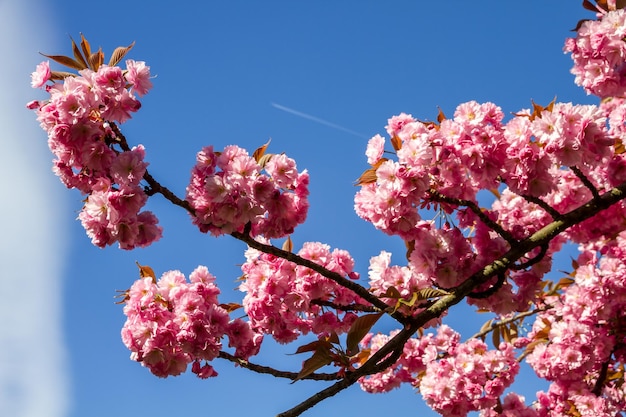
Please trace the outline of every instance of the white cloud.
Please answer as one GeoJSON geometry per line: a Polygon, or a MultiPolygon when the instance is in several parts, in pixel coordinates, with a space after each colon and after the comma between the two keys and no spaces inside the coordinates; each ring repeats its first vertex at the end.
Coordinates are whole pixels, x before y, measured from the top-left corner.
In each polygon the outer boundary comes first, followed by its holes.
{"type": "Polygon", "coordinates": [[[33,98],[43,98],[29,86],[29,75],[40,58],[37,51],[59,50],[51,44],[49,27],[52,18],[43,1],[0,0],[0,80],[2,87],[0,94],[0,191],[2,196],[0,206],[0,416],[25,417],[63,417],[69,413],[69,383],[62,325],[62,274],[67,240],[65,236],[67,213],[64,209],[63,191],[50,172],[51,156],[46,149],[44,132],[39,129],[33,113],[25,109],[25,102],[33,98]]]}

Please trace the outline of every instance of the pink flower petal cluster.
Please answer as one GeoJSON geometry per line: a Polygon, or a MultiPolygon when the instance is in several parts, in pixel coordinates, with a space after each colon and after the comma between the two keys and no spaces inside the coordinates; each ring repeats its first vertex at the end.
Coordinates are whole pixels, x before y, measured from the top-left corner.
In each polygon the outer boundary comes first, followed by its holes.
{"type": "Polygon", "coordinates": [[[292,233],[297,225],[304,222],[308,209],[308,189],[309,177],[307,171],[298,172],[294,161],[283,155],[272,155],[263,167],[243,149],[235,145],[226,147],[222,152],[214,152],[212,146],[205,147],[197,155],[197,162],[192,171],[190,183],[187,188],[187,200],[195,211],[193,221],[203,233],[210,232],[215,236],[236,231],[241,232],[247,224],[251,224],[251,236],[263,235],[268,238],[280,238],[292,233]]]}
{"type": "Polygon", "coordinates": [[[493,408],[498,402],[505,389],[511,385],[519,370],[519,366],[512,345],[503,342],[497,350],[488,350],[486,344],[478,339],[470,339],[466,342],[454,345],[447,351],[447,355],[439,360],[428,362],[424,376],[419,380],[419,390],[427,404],[434,410],[447,417],[459,417],[466,416],[469,412],[493,408]]]}
{"type": "Polygon", "coordinates": [[[222,348],[222,339],[226,334],[229,338],[229,346],[234,347],[236,356],[245,360],[258,352],[263,336],[251,330],[248,323],[240,319],[230,321],[228,313],[218,302],[219,289],[214,283],[215,279],[204,266],[199,266],[189,275],[189,283],[180,271],[167,271],[157,282],[149,276],[136,281],[128,291],[124,312],[127,318],[122,330],[122,340],[131,351],[131,359],[141,362],[145,366],[156,376],[163,377],[179,375],[185,371],[188,364],[192,363],[192,372],[203,378],[214,376],[218,374],[208,362],[216,358],[222,348]]]}
{"type": "MultiPolygon", "coordinates": [[[[431,202],[429,191],[434,190],[447,197],[475,201],[478,191],[497,188],[504,181],[513,192],[521,195],[544,196],[556,189],[562,167],[576,166],[587,172],[592,168],[604,165],[613,158],[615,140],[607,133],[605,112],[594,106],[577,106],[567,103],[558,103],[532,117],[530,113],[522,112],[504,125],[502,110],[491,103],[468,102],[458,106],[453,119],[444,119],[439,126],[418,121],[405,114],[390,119],[388,127],[396,153],[397,161],[382,158],[383,138],[379,135],[372,138],[368,144],[366,154],[376,173],[375,181],[365,182],[355,197],[355,209],[358,215],[386,233],[400,236],[406,241],[416,240],[421,219],[418,210],[431,202]]],[[[614,162],[614,172],[626,167],[626,163],[614,162]]],[[[447,211],[449,206],[441,204],[447,211]]]]}
{"type": "Polygon", "coordinates": [[[538,315],[528,338],[542,342],[536,345],[526,360],[540,377],[553,382],[548,393],[543,394],[538,398],[541,405],[551,410],[566,409],[568,404],[575,403],[580,415],[588,415],[597,406],[598,415],[615,415],[615,410],[626,410],[626,395],[618,379],[606,377],[613,372],[618,372],[626,359],[626,329],[623,322],[623,313],[626,308],[626,237],[623,231],[613,242],[588,244],[582,247],[573,283],[567,287],[561,296],[550,301],[554,307],[538,315]],[[605,375],[602,384],[602,390],[598,392],[596,388],[600,375],[605,375]]]}
{"type": "MultiPolygon", "coordinates": [[[[445,351],[449,347],[459,343],[459,335],[445,324],[437,328],[437,334],[430,333],[417,338],[410,338],[403,348],[403,353],[395,364],[381,372],[360,378],[358,382],[363,390],[370,393],[383,393],[399,387],[403,383],[414,385],[419,384],[419,376],[425,372],[428,363],[437,359],[441,351],[445,351]]],[[[389,335],[368,333],[360,343],[363,349],[369,349],[371,354],[375,353],[397,334],[399,330],[393,330],[389,335]]]]}
{"type": "Polygon", "coordinates": [[[119,140],[111,126],[112,122],[124,123],[140,108],[140,103],[129,88],[146,93],[149,86],[149,69],[144,64],[128,61],[129,70],[125,72],[120,68],[103,65],[95,72],[89,69],[80,70],[79,76],[65,78],[62,83],[45,85],[50,78],[50,68],[47,62],[40,64],[32,75],[33,87],[44,87],[50,95],[48,100],[29,103],[28,107],[36,111],[39,122],[48,135],[48,144],[55,157],[53,170],[68,188],[75,188],[88,196],[79,217],[93,244],[102,247],[117,242],[123,250],[146,246],[160,238],[162,231],[154,214],[148,211],[140,212],[148,199],[140,183],[146,170],[145,151],[142,145],[125,151],[117,147],[119,140]],[[127,76],[134,73],[142,75],[127,76]]]}
{"type": "Polygon", "coordinates": [[[623,8],[600,15],[598,20],[587,20],[580,25],[575,38],[568,38],[565,43],[564,52],[570,53],[575,65],[571,71],[575,76],[575,82],[586,90],[589,94],[593,94],[601,98],[617,96],[623,96],[626,91],[626,44],[625,40],[626,34],[626,12],[623,8]]]}
{"type": "MultiPolygon", "coordinates": [[[[465,416],[469,412],[492,408],[496,405],[503,392],[513,381],[519,369],[512,345],[504,343],[496,350],[488,350],[486,344],[478,339],[471,339],[464,343],[460,343],[460,335],[447,326],[443,325],[439,327],[436,335],[430,334],[410,339],[405,345],[402,355],[395,364],[383,372],[361,378],[358,382],[365,391],[374,393],[385,392],[397,387],[402,383],[409,383],[417,387],[428,405],[444,416],[465,416]]],[[[361,343],[364,348],[370,349],[373,354],[395,335],[394,331],[388,336],[379,334],[366,336],[361,343]]]]}
{"type": "MultiPolygon", "coordinates": [[[[272,255],[249,249],[246,254],[246,261],[242,266],[245,279],[238,289],[246,293],[243,302],[244,308],[255,331],[271,335],[277,342],[284,343],[291,342],[301,335],[312,332],[318,335],[326,335],[332,332],[339,334],[347,331],[357,317],[355,313],[342,311],[333,306],[346,306],[356,303],[367,304],[351,291],[306,267],[300,266],[272,255]]],[[[359,275],[354,272],[354,262],[347,251],[336,249],[331,251],[329,245],[308,241],[297,254],[303,258],[314,262],[336,273],[356,279],[359,275]]]]}

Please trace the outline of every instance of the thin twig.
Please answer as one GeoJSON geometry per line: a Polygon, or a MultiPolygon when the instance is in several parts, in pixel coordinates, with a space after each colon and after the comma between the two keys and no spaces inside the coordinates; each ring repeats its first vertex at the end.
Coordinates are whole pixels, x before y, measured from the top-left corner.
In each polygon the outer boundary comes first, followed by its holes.
{"type": "Polygon", "coordinates": [[[545,211],[551,216],[553,220],[557,220],[561,217],[561,213],[560,213],[555,209],[543,200],[541,198],[525,194],[520,194],[520,196],[529,202],[533,203],[537,205],[545,211]]]}
{"type": "Polygon", "coordinates": [[[598,199],[593,199],[586,204],[563,215],[558,219],[549,224],[514,246],[506,253],[474,274],[468,279],[455,288],[451,294],[442,297],[431,306],[412,317],[404,328],[367,360],[365,364],[354,372],[348,373],[344,379],[310,397],[291,409],[276,417],[295,417],[325,399],[352,385],[361,377],[381,370],[377,366],[386,356],[392,353],[399,354],[398,348],[399,343],[403,345],[418,329],[431,319],[438,317],[454,305],[458,304],[476,288],[494,276],[505,272],[516,261],[535,248],[548,243],[555,237],[570,227],[592,217],[614,204],[626,198],[626,182],[605,193],[598,199]]]}
{"type": "MultiPolygon", "coordinates": [[[[276,256],[312,270],[346,288],[350,290],[377,308],[381,311],[387,311],[389,306],[362,286],[338,273],[331,271],[324,267],[312,261],[291,252],[269,245],[257,241],[247,234],[232,231],[231,236],[246,243],[249,246],[262,252],[276,256]]],[[[398,320],[403,322],[407,319],[398,312],[391,315],[398,320]]]]}
{"type": "Polygon", "coordinates": [[[577,166],[571,166],[570,168],[581,181],[590,191],[595,199],[599,199],[600,197],[599,191],[577,166]]]}
{"type": "Polygon", "coordinates": [[[340,311],[351,312],[355,311],[372,313],[379,312],[379,309],[371,306],[359,304],[353,304],[345,305],[339,304],[329,301],[318,299],[314,299],[309,303],[325,307],[329,307],[340,311]]]}
{"type": "MultiPolygon", "coordinates": [[[[163,186],[151,176],[146,168],[143,178],[149,185],[149,189],[145,190],[148,196],[158,193],[164,196],[164,197],[175,205],[183,208],[191,214],[194,215],[195,211],[188,201],[182,199],[177,196],[170,190],[167,187],[163,186]]],[[[119,144],[123,151],[132,151],[125,137],[121,132],[118,126],[114,122],[109,122],[110,126],[115,134],[119,144]]]]}
{"type": "Polygon", "coordinates": [[[468,208],[486,225],[497,233],[503,238],[512,246],[518,242],[511,233],[506,230],[496,222],[491,219],[474,201],[467,200],[449,197],[442,194],[435,190],[430,189],[428,193],[432,201],[441,202],[458,206],[464,206],[468,208]]]}
{"type": "Polygon", "coordinates": [[[505,319],[492,323],[492,325],[485,329],[471,336],[470,339],[481,338],[485,336],[494,330],[498,328],[506,325],[529,316],[545,311],[552,308],[551,304],[528,311],[519,313],[509,318],[505,319]]]}
{"type": "Polygon", "coordinates": [[[277,377],[289,379],[293,381],[297,378],[322,381],[329,381],[338,380],[343,378],[336,373],[311,373],[305,376],[299,376],[298,372],[281,371],[273,368],[252,363],[237,357],[227,352],[220,351],[218,356],[223,359],[227,360],[234,363],[239,366],[258,373],[267,374],[277,377]]]}

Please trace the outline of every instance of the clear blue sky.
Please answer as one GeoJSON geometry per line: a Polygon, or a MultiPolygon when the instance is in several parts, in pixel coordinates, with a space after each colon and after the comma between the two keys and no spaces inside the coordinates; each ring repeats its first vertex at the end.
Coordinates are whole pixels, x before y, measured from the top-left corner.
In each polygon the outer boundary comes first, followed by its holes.
{"type": "MultiPolygon", "coordinates": [[[[52,54],[71,54],[68,34],[78,40],[80,32],[108,55],[117,46],[137,42],[128,57],[146,61],[157,78],[139,113],[121,128],[131,144],[144,144],[151,174],[182,197],[197,150],[211,143],[218,149],[233,143],[253,150],[272,138],[269,152],[285,152],[311,173],[311,207],[307,223],[299,227],[293,237],[296,249],[305,241],[321,241],[352,252],[360,272],[366,277],[369,258],[384,249],[396,253],[392,260],[402,262],[403,242],[385,237],[353,212],[354,181],[367,166],[364,151],[368,138],[383,131],[388,118],[403,111],[423,120],[436,118],[438,107],[451,116],[457,104],[470,100],[495,102],[508,114],[530,107],[530,99],[544,105],[552,100],[596,103],[573,83],[570,58],[562,53],[562,45],[579,19],[593,17],[575,1],[480,2],[351,1],[112,2],[104,4],[72,0],[48,0],[39,15],[47,15],[47,26],[32,26],[33,38],[43,42],[18,55],[32,68],[9,82],[29,84],[29,73],[40,60],[37,51],[52,54]],[[271,103],[302,112],[344,128],[337,128],[279,109],[271,103]]],[[[164,239],[144,250],[122,252],[116,248],[98,249],[91,245],[76,217],[82,197],[76,192],[65,192],[57,219],[67,240],[62,275],[62,339],[67,353],[63,368],[68,380],[68,412],[59,417],[202,416],[272,416],[296,404],[327,385],[302,381],[295,384],[235,368],[228,362],[214,362],[220,377],[204,381],[190,375],[160,380],[131,360],[118,335],[124,320],[121,307],[114,304],[115,290],[128,288],[138,275],[135,261],[152,266],[158,274],[176,268],[187,274],[201,263],[217,276],[224,302],[241,300],[235,284],[245,245],[228,238],[216,239],[196,232],[184,210],[172,206],[157,195],[149,203],[164,228],[164,239]]],[[[347,416],[396,412],[426,416],[431,414],[409,387],[383,395],[367,395],[355,386],[309,411],[305,416],[347,416]]],[[[271,345],[253,361],[295,371],[303,357],[286,356],[298,346],[283,348],[271,345]]],[[[451,316],[449,323],[468,336],[490,317],[483,315],[472,321],[466,314],[451,316]]],[[[43,131],[18,138],[40,154],[47,150],[43,131]]],[[[526,377],[518,387],[530,398],[539,386],[526,377]]],[[[19,96],[18,108],[37,95],[33,89],[30,97],[19,96]]],[[[50,176],[48,158],[41,175],[50,176]]],[[[49,184],[64,192],[59,181],[49,184]]],[[[36,124],[33,116],[26,123],[36,124]]]]}

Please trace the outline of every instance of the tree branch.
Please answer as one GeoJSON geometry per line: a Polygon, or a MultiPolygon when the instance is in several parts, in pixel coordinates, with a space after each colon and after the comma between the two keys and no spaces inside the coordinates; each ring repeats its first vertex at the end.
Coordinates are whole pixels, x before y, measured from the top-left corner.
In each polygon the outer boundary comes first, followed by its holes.
{"type": "Polygon", "coordinates": [[[599,199],[600,195],[598,190],[584,174],[577,166],[571,166],[570,168],[581,181],[590,191],[595,199],[599,199]]]}
{"type": "Polygon", "coordinates": [[[509,318],[505,319],[495,322],[487,328],[471,336],[470,339],[481,338],[485,336],[489,333],[498,328],[506,325],[526,317],[534,315],[552,308],[552,305],[544,305],[546,306],[536,308],[536,309],[520,313],[517,314],[509,318]]]}
{"type": "MultiPolygon", "coordinates": [[[[310,269],[352,291],[365,300],[370,303],[381,311],[388,311],[389,307],[386,303],[371,293],[365,288],[357,283],[346,278],[340,274],[329,270],[316,263],[291,252],[266,244],[257,241],[250,236],[239,232],[232,232],[231,236],[246,243],[249,246],[265,253],[270,254],[310,269]]],[[[391,315],[401,322],[407,321],[404,316],[396,312],[391,315]]]]}
{"type": "Polygon", "coordinates": [[[503,228],[498,223],[494,221],[473,201],[448,197],[432,189],[427,192],[433,201],[446,203],[458,206],[463,206],[467,207],[486,225],[496,232],[512,246],[518,242],[513,236],[513,235],[503,228]]]}
{"type": "MultiPolygon", "coordinates": [[[[143,178],[149,185],[149,189],[145,191],[148,196],[158,193],[164,196],[164,197],[175,205],[181,207],[187,211],[192,215],[194,215],[195,211],[188,201],[182,199],[177,196],[170,190],[162,185],[152,177],[146,168],[143,178]]],[[[117,138],[119,144],[123,151],[132,151],[125,137],[121,132],[118,126],[114,123],[110,121],[110,126],[117,138]]]]}
{"type": "Polygon", "coordinates": [[[356,311],[374,313],[380,311],[376,308],[371,306],[358,304],[341,305],[333,302],[319,299],[313,299],[310,303],[314,305],[317,305],[325,307],[329,307],[339,311],[352,312],[356,311]]]}
{"type": "Polygon", "coordinates": [[[347,374],[344,379],[315,394],[291,409],[276,416],[279,417],[295,417],[325,399],[336,394],[355,383],[360,377],[374,373],[379,372],[378,365],[387,365],[387,360],[378,363],[392,352],[399,356],[398,346],[403,346],[406,342],[416,331],[430,320],[436,318],[469,295],[473,290],[497,274],[505,273],[513,263],[535,248],[547,244],[555,237],[570,227],[592,217],[612,205],[626,198],[626,182],[583,205],[565,214],[524,240],[519,242],[506,253],[471,276],[448,295],[442,297],[431,306],[417,314],[406,323],[404,328],[367,360],[363,366],[355,371],[347,374]]]}
{"type": "Polygon", "coordinates": [[[341,379],[341,377],[336,373],[311,373],[305,376],[299,376],[298,372],[281,371],[273,368],[252,363],[237,357],[227,352],[220,351],[218,357],[232,362],[241,367],[258,373],[267,374],[277,377],[289,379],[293,381],[297,378],[322,381],[329,381],[341,379]]]}
{"type": "Polygon", "coordinates": [[[561,215],[559,212],[543,200],[541,198],[525,194],[521,194],[520,196],[529,202],[533,203],[537,205],[545,211],[555,220],[559,219],[561,215]]]}

